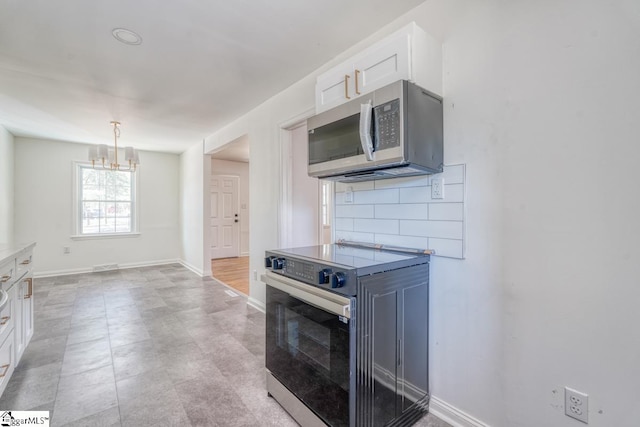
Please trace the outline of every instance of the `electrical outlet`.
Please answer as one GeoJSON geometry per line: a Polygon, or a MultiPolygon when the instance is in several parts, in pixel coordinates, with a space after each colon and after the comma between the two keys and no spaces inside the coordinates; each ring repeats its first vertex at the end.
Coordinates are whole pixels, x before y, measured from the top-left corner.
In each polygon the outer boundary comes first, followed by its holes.
{"type": "Polygon", "coordinates": [[[258,280],[257,270],[254,270],[253,273],[253,278],[254,280],[258,280]]]}
{"type": "Polygon", "coordinates": [[[568,387],[565,387],[565,414],[570,417],[574,418],[588,425],[588,395],[572,389],[568,387]]]}
{"type": "Polygon", "coordinates": [[[63,247],[63,253],[66,254],[70,254],[71,252],[71,251],[70,247],[63,247]]]}
{"type": "Polygon", "coordinates": [[[432,178],[431,183],[431,198],[434,199],[444,199],[444,178],[432,178]]]}
{"type": "Polygon", "coordinates": [[[353,189],[352,187],[348,187],[345,193],[345,203],[353,203],[353,189]]]}

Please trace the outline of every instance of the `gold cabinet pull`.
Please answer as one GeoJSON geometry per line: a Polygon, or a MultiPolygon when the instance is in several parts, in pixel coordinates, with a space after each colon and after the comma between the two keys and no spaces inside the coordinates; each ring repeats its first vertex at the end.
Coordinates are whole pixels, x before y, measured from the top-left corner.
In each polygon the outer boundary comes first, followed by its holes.
{"type": "Polygon", "coordinates": [[[4,283],[8,281],[10,278],[11,280],[11,275],[4,275],[6,276],[2,276],[0,280],[0,283],[4,283]]]}
{"type": "Polygon", "coordinates": [[[3,377],[5,377],[8,370],[9,370],[10,364],[7,364],[0,366],[0,369],[4,369],[4,370],[1,375],[0,373],[0,378],[3,377]]]}
{"type": "Polygon", "coordinates": [[[345,74],[344,82],[345,96],[346,99],[351,99],[351,98],[348,93],[348,79],[351,77],[347,74],[345,74]]]}
{"type": "Polygon", "coordinates": [[[0,318],[0,325],[4,325],[9,321],[11,317],[9,316],[4,316],[0,318]]]}
{"type": "Polygon", "coordinates": [[[29,259],[24,260],[22,263],[21,261],[21,265],[26,265],[30,264],[31,260],[29,259]]]}
{"type": "Polygon", "coordinates": [[[26,299],[30,299],[32,297],[33,293],[33,279],[31,278],[29,278],[25,280],[29,281],[28,282],[28,293],[22,298],[26,299]]]}
{"type": "Polygon", "coordinates": [[[358,95],[362,94],[361,93],[359,90],[358,85],[358,79],[360,72],[360,70],[356,69],[355,72],[355,93],[358,95]]]}

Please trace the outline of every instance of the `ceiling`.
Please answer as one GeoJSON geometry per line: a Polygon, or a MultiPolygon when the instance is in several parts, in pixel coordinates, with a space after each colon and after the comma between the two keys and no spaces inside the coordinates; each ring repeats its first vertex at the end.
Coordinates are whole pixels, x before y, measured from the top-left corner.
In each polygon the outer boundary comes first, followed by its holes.
{"type": "Polygon", "coordinates": [[[211,153],[211,158],[215,159],[248,163],[250,160],[250,149],[248,135],[244,135],[226,144],[217,151],[211,153]]]}
{"type": "Polygon", "coordinates": [[[0,4],[0,123],[15,135],[94,143],[112,143],[111,119],[121,121],[121,144],[144,149],[179,153],[201,141],[221,127],[308,74],[329,60],[424,0],[349,0],[245,0],[223,1],[182,0],[178,2],[145,0],[135,1],[115,0],[99,2],[80,0],[6,0],[0,4]],[[142,36],[143,44],[136,46],[121,44],[112,35],[112,30],[119,27],[133,30],[142,36]]]}

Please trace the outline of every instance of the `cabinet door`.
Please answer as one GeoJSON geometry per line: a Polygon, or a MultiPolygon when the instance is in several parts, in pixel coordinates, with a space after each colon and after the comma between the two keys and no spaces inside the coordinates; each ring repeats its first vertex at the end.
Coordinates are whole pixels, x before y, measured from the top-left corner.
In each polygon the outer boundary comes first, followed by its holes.
{"type": "Polygon", "coordinates": [[[14,330],[11,330],[0,346],[0,397],[4,391],[15,368],[14,335],[14,330]]]}
{"type": "Polygon", "coordinates": [[[20,281],[18,292],[18,302],[19,306],[16,331],[16,360],[19,362],[26,348],[29,343],[34,331],[34,308],[33,291],[33,278],[27,278],[20,281]]]}
{"type": "MultiPolygon", "coordinates": [[[[363,56],[354,61],[355,74],[357,74],[357,85],[354,89],[355,93],[365,94],[399,80],[411,80],[411,58],[410,53],[411,35],[407,33],[398,34],[373,49],[363,56]]],[[[354,76],[354,86],[355,84],[356,76],[354,76]]]]}
{"type": "Polygon", "coordinates": [[[398,371],[398,395],[402,401],[399,407],[399,412],[403,413],[421,400],[428,393],[428,331],[429,301],[428,283],[425,281],[400,291],[399,300],[400,305],[399,314],[400,357],[402,364],[398,371]]]}
{"type": "Polygon", "coordinates": [[[428,288],[429,268],[427,264],[362,277],[358,286],[357,329],[357,372],[358,396],[357,409],[358,425],[382,426],[392,422],[400,424],[400,420],[408,420],[421,415],[428,401],[428,288]]]}
{"type": "Polygon", "coordinates": [[[0,342],[4,341],[14,327],[17,322],[16,311],[16,305],[17,299],[16,294],[17,284],[15,284],[5,291],[8,293],[8,300],[4,308],[0,312],[0,342]]]}
{"type": "Polygon", "coordinates": [[[14,286],[15,290],[15,357],[16,363],[18,363],[26,347],[26,344],[24,340],[24,327],[23,310],[24,302],[23,297],[25,294],[26,285],[25,278],[14,286]]]}
{"type": "Polygon", "coordinates": [[[355,86],[353,70],[353,63],[346,63],[336,67],[324,74],[318,76],[316,84],[316,114],[339,105],[355,97],[355,86]]]}

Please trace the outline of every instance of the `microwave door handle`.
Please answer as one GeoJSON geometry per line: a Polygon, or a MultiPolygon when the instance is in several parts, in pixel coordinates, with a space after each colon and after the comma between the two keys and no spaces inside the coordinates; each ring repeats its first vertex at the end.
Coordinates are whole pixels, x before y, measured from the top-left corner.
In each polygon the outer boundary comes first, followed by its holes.
{"type": "Polygon", "coordinates": [[[365,154],[367,161],[374,161],[374,147],[371,132],[371,127],[373,111],[370,99],[366,104],[361,104],[359,130],[360,140],[364,154],[365,154]]]}

